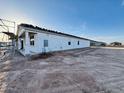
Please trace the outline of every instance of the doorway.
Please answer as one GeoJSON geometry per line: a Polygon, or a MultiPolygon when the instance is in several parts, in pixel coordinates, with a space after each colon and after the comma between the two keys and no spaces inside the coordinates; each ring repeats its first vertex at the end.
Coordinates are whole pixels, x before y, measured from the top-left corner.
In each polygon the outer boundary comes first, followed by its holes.
{"type": "Polygon", "coordinates": [[[25,41],[21,40],[21,48],[19,49],[24,49],[24,42],[25,41]]]}

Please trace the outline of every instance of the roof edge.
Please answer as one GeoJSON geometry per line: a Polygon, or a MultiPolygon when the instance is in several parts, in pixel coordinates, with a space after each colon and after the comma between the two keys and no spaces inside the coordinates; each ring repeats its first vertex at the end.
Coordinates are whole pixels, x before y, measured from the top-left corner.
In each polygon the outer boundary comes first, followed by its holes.
{"type": "Polygon", "coordinates": [[[45,28],[43,28],[29,24],[22,23],[19,25],[18,26],[29,28],[32,29],[41,30],[53,33],[67,36],[72,37],[78,38],[81,39],[91,41],[95,41],[90,39],[89,39],[77,36],[65,33],[60,32],[53,30],[49,30],[45,28]]]}

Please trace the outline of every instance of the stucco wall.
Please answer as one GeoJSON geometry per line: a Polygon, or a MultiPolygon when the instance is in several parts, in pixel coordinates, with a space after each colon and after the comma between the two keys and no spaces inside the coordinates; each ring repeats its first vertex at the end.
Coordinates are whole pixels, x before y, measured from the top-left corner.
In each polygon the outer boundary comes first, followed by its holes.
{"type": "MultiPolygon", "coordinates": [[[[30,54],[36,54],[41,53],[45,50],[47,52],[62,50],[72,49],[77,48],[89,47],[90,45],[90,41],[76,38],[71,37],[67,36],[55,35],[56,34],[44,33],[37,32],[37,34],[35,34],[34,45],[35,46],[31,46],[29,42],[29,45],[26,45],[26,43],[24,43],[24,48],[26,49],[22,50],[24,51],[20,50],[23,55],[30,54]],[[48,47],[44,47],[44,40],[48,40],[48,47]],[[68,42],[71,42],[71,45],[68,45],[68,42]],[[79,44],[78,46],[78,42],[79,40],[79,44]],[[25,47],[26,46],[28,47],[25,47]]],[[[35,31],[27,30],[24,32],[33,32],[35,31]]]]}

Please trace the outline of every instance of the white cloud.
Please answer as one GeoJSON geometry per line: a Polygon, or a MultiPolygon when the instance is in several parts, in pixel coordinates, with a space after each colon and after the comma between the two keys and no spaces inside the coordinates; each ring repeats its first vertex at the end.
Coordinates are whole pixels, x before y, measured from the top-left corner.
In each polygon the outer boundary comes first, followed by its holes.
{"type": "Polygon", "coordinates": [[[121,5],[124,6],[124,0],[122,0],[122,1],[121,5]]]}

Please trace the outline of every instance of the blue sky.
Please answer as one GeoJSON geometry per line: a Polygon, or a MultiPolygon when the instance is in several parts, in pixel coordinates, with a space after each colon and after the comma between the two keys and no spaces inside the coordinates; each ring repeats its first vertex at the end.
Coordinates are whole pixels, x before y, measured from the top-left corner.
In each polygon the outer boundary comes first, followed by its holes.
{"type": "Polygon", "coordinates": [[[2,18],[12,20],[17,22],[17,24],[22,23],[27,23],[36,25],[50,29],[51,29],[71,34],[88,38],[100,41],[110,42],[115,41],[119,41],[124,43],[124,0],[0,0],[1,1],[0,6],[0,18],[2,18]]]}

